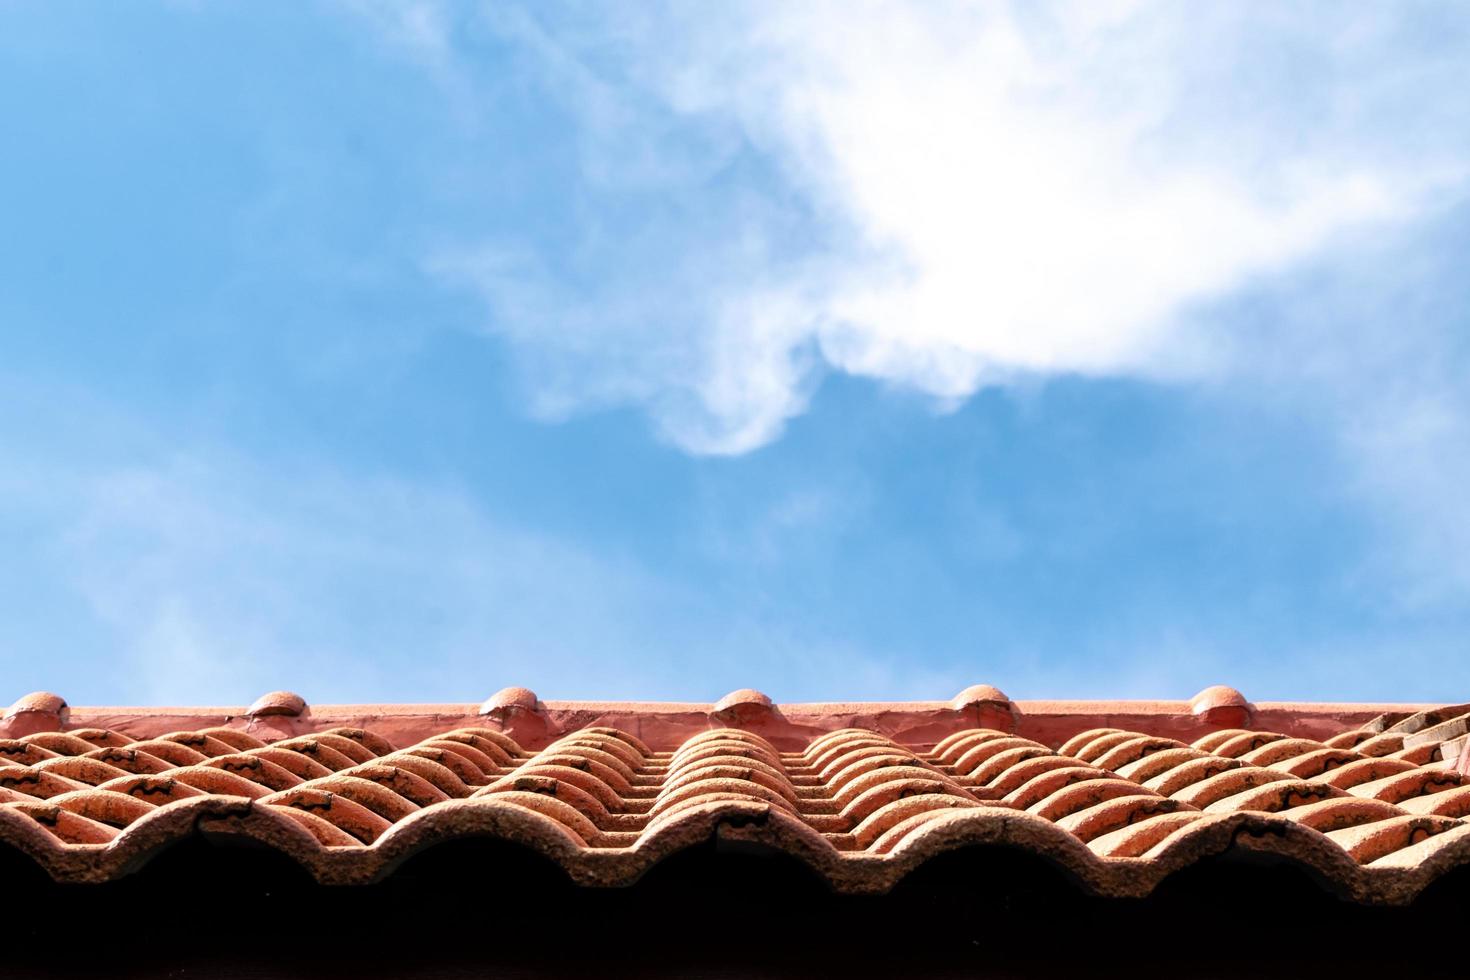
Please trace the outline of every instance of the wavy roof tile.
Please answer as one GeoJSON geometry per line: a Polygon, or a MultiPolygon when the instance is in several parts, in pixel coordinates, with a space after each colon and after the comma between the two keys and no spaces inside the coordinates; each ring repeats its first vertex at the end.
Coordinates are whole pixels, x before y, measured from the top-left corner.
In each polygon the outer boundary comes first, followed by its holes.
{"type": "Polygon", "coordinates": [[[1210,688],[1190,702],[1012,702],[992,686],[976,686],[945,703],[778,705],[757,691],[736,691],[714,704],[543,702],[525,688],[508,688],[479,705],[313,707],[289,691],[269,693],[247,709],[70,708],[61,697],[39,692],[16,701],[0,726],[0,841],[29,855],[59,882],[98,882],[123,876],[166,845],[193,834],[260,842],[291,856],[323,884],[378,881],[409,855],[445,840],[486,835],[521,844],[557,862],[577,883],[627,885],[672,853],[712,838],[768,844],[805,862],[841,893],[882,893],[932,856],[972,844],[1005,844],[1043,854],[1099,896],[1145,896],[1170,874],[1231,849],[1282,855],[1311,869],[1343,896],[1362,903],[1402,904],[1450,869],[1470,863],[1470,705],[1253,704],[1229,688],[1210,688]]]}

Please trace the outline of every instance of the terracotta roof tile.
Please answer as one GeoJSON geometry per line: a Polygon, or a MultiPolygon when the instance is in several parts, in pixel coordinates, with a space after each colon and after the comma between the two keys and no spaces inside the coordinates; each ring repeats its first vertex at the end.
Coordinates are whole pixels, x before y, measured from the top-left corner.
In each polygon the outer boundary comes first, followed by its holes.
{"type": "Polygon", "coordinates": [[[0,841],[25,852],[60,881],[103,881],[123,875],[170,842],[197,832],[264,843],[292,857],[323,883],[367,882],[380,878],[415,851],[457,837],[487,835],[522,844],[554,861],[584,885],[628,884],[670,854],[712,837],[757,842],[789,852],[845,892],[879,892],[943,851],[974,844],[1006,844],[1046,855],[1099,895],[1145,895],[1170,874],[1234,847],[1273,852],[1313,869],[1344,895],[1362,902],[1404,903],[1451,868],[1470,865],[1470,778],[1463,771],[1470,707],[1251,704],[1231,689],[1209,689],[1189,703],[1012,703],[997,689],[976,685],[950,701],[896,705],[779,705],[754,690],[735,691],[714,705],[547,703],[523,688],[507,688],[480,706],[316,707],[278,691],[241,710],[69,708],[53,694],[22,697],[0,733],[0,841]]]}
{"type": "Polygon", "coordinates": [[[307,704],[301,696],[289,691],[274,691],[260,696],[246,711],[247,717],[287,716],[294,717],[303,714],[307,708],[307,704]]]}

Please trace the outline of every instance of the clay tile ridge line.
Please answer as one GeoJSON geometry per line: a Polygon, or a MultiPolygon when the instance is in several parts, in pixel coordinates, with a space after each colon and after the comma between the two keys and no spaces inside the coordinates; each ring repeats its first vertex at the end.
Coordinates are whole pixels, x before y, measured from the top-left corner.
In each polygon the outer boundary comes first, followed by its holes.
{"type": "MultiPolygon", "coordinates": [[[[932,743],[973,724],[955,702],[999,704],[998,689],[977,687],[947,701],[771,703],[754,691],[736,692],[741,710],[729,714],[713,702],[636,702],[539,700],[525,688],[508,688],[500,705],[536,713],[550,733],[600,725],[656,734],[658,741],[678,742],[708,728],[717,711],[738,725],[745,716],[757,714],[765,735],[801,747],[820,734],[845,728],[866,728],[911,744],[932,743]]],[[[1251,728],[1295,737],[1325,739],[1390,712],[1413,713],[1436,707],[1428,704],[1278,702],[1231,703],[1235,698],[1224,698],[1223,713],[1200,703],[1210,689],[1191,700],[1017,700],[1010,703],[1014,735],[1054,746],[1092,728],[1114,728],[1189,741],[1233,724],[1248,709],[1251,728]]],[[[487,703],[311,704],[288,692],[271,692],[249,707],[183,706],[178,707],[76,706],[54,713],[29,710],[15,716],[56,731],[93,727],[113,729],[141,739],[181,730],[228,726],[243,728],[253,721],[290,720],[299,734],[342,726],[372,728],[405,745],[457,726],[483,725],[487,703]]]]}

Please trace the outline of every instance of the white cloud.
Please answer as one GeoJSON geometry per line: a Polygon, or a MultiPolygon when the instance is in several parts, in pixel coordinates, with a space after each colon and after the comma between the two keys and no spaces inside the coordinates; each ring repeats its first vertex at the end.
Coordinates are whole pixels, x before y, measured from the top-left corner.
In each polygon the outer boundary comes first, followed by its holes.
{"type": "Polygon", "coordinates": [[[1464,52],[1415,22],[1408,8],[1084,3],[1035,5],[848,3],[678,5],[638,16],[580,19],[534,6],[529,14],[498,10],[489,23],[527,51],[538,83],[580,115],[587,233],[556,255],[501,241],[445,251],[435,270],[480,288],[492,307],[488,329],[508,338],[527,364],[537,410],[552,414],[616,402],[645,405],[668,438],[695,452],[740,453],[770,441],[803,406],[823,367],[913,387],[948,403],[1020,375],[1063,373],[1168,375],[1209,366],[1209,352],[1196,346],[1188,312],[1261,275],[1289,267],[1351,234],[1421,216],[1459,189],[1468,169],[1463,107],[1444,96],[1470,83],[1464,52]],[[742,151],[774,166],[778,180],[729,181],[742,151]],[[654,214],[629,222],[618,215],[628,193],[644,193],[654,214]],[[522,257],[513,271],[502,260],[509,249],[522,257]]]}

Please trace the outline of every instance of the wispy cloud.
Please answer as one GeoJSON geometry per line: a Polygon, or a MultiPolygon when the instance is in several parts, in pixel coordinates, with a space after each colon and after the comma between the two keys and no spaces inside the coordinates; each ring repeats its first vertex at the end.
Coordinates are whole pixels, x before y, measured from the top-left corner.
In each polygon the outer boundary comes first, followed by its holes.
{"type": "Polygon", "coordinates": [[[328,692],[336,699],[373,698],[394,690],[399,698],[473,699],[506,684],[523,683],[551,689],[642,690],[667,686],[673,673],[669,650],[643,650],[641,622],[665,620],[676,630],[698,612],[694,598],[627,563],[588,552],[553,536],[499,524],[456,489],[278,461],[271,467],[214,452],[173,455],[147,465],[97,472],[74,487],[74,504],[59,519],[55,548],[71,584],[118,647],[133,697],[155,702],[238,697],[279,686],[328,692]],[[635,664],[621,659],[638,648],[635,664]]]}
{"type": "Polygon", "coordinates": [[[1470,88],[1466,38],[1435,22],[1433,8],[1064,3],[1038,6],[956,3],[924,5],[877,3],[671,5],[628,17],[500,7],[482,20],[525,51],[528,78],[580,118],[582,235],[548,248],[505,239],[450,246],[432,260],[436,272],[480,289],[492,310],[486,326],[522,353],[537,410],[551,414],[615,402],[646,406],[667,438],[695,452],[740,453],[770,441],[802,409],[820,372],[835,369],[911,387],[948,402],[1020,376],[1073,372],[1165,376],[1212,368],[1212,351],[1198,344],[1190,312],[1261,275],[1289,268],[1350,236],[1417,220],[1461,192],[1470,164],[1465,105],[1452,94],[1470,88]]]}
{"type": "Polygon", "coordinates": [[[1425,230],[1453,221],[1470,185],[1470,33],[1449,5],[1179,4],[1140,1],[1099,4],[861,3],[666,5],[616,21],[545,6],[500,11],[488,22],[527,52],[526,76],[580,119],[584,233],[551,249],[504,239],[447,247],[431,263],[440,276],[478,289],[491,312],[483,328],[509,341],[526,371],[530,409],[549,417],[617,403],[644,407],[665,438],[695,453],[742,453],[772,441],[805,406],[824,372],[841,371],[924,392],[943,408],[987,386],[1072,374],[1208,381],[1309,426],[1339,449],[1347,491],[1361,499],[1380,540],[1373,571],[1350,571],[1408,607],[1470,594],[1461,499],[1470,407],[1458,380],[1466,367],[1464,296],[1452,271],[1426,272],[1426,253],[1466,247],[1425,230]],[[635,221],[624,217],[628,200],[645,207],[635,221]]]}
{"type": "Polygon", "coordinates": [[[1412,618],[1463,607],[1470,594],[1470,518],[1464,490],[1470,477],[1470,391],[1463,382],[1470,369],[1470,287],[1463,277],[1464,256],[1470,245],[1470,206],[1460,200],[1429,226],[1386,236],[1352,254],[1322,257],[1301,276],[1268,282],[1219,317],[1213,344],[1230,390],[1277,416],[1290,417],[1334,447],[1341,469],[1321,474],[1324,483],[1339,483],[1346,497],[1362,502],[1362,521],[1376,541],[1374,569],[1345,569],[1343,574],[1360,579],[1368,601],[1412,618]]]}
{"type": "MultiPolygon", "coordinates": [[[[259,456],[165,433],[89,393],[11,377],[0,388],[0,524],[12,560],[0,577],[13,601],[0,630],[0,657],[14,685],[59,689],[75,703],[222,703],[247,701],[263,691],[284,686],[321,700],[475,701],[508,684],[527,684],[547,697],[712,699],[736,687],[756,685],[788,699],[863,695],[943,697],[957,679],[944,670],[909,669],[885,651],[855,647],[818,622],[795,621],[627,555],[493,512],[467,487],[426,477],[368,471],[286,452],[259,456]],[[842,692],[830,689],[834,677],[847,678],[842,692]]],[[[775,519],[785,527],[812,519],[813,503],[798,501],[775,519]]]]}

